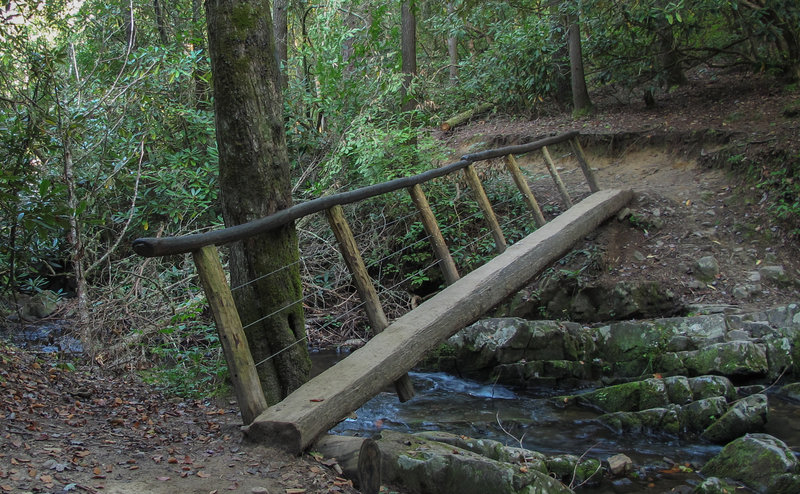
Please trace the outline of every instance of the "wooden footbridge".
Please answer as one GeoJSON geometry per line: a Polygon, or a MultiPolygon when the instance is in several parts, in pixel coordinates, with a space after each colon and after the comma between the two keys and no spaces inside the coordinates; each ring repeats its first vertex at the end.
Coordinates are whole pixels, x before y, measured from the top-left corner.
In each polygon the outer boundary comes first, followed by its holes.
{"type": "Polygon", "coordinates": [[[551,263],[569,251],[573,245],[628,203],[633,194],[628,190],[600,190],[579,143],[579,132],[571,132],[527,144],[500,148],[464,156],[458,162],[417,175],[302,203],[253,222],[207,233],[171,238],[148,238],[134,240],[133,249],[141,255],[150,257],[192,252],[205,292],[213,313],[245,425],[243,429],[250,438],[299,453],[350,413],[394,382],[402,401],[414,395],[407,373],[431,350],[521,288],[551,263]],[[267,407],[233,300],[215,246],[257,235],[319,211],[325,211],[362,300],[375,336],[361,348],[296,390],[279,403],[267,407]],[[410,192],[448,287],[390,324],[385,316],[352,234],[341,210],[342,206],[405,188],[410,192]],[[461,278],[422,189],[426,182],[461,170],[487,221],[499,255],[461,278]],[[473,165],[477,162],[503,157],[507,168],[533,214],[539,229],[509,247],[473,165]],[[541,150],[549,171],[568,210],[548,223],[516,162],[515,156],[541,150]],[[568,142],[586,179],[591,195],[574,205],[546,147],[568,142]]]}

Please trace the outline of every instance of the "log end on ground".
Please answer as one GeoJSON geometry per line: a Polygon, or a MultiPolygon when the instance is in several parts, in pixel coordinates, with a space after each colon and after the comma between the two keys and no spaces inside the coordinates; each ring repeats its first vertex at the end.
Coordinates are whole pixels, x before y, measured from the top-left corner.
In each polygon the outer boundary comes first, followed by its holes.
{"type": "Polygon", "coordinates": [[[269,410],[268,410],[257,417],[250,425],[241,427],[244,435],[247,440],[265,445],[279,448],[292,454],[299,455],[304,451],[305,444],[303,440],[303,435],[295,423],[288,422],[276,421],[273,417],[265,415],[269,410]]]}

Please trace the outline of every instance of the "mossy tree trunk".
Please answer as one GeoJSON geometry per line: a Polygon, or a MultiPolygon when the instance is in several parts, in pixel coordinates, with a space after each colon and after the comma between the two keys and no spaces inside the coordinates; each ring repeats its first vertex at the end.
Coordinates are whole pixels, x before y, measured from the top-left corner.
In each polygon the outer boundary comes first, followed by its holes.
{"type": "MultiPolygon", "coordinates": [[[[291,189],[288,157],[283,125],[282,108],[269,5],[266,0],[207,0],[206,5],[210,55],[212,67],[223,217],[227,227],[266,216],[291,205],[291,189]]],[[[233,292],[254,360],[258,366],[258,372],[268,403],[273,405],[307,380],[310,368],[301,298],[302,290],[298,263],[299,253],[294,224],[232,245],[230,251],[231,284],[235,287],[254,280],[268,273],[276,273],[233,292]]]]}

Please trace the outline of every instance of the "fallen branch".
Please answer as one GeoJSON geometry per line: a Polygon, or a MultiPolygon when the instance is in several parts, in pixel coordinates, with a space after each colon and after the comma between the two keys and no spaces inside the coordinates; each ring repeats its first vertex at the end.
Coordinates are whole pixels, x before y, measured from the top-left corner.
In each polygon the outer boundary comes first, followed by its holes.
{"type": "Polygon", "coordinates": [[[486,112],[495,106],[491,103],[483,103],[475,107],[465,111],[454,116],[442,123],[440,127],[442,131],[448,131],[457,126],[465,123],[473,117],[486,112]]]}

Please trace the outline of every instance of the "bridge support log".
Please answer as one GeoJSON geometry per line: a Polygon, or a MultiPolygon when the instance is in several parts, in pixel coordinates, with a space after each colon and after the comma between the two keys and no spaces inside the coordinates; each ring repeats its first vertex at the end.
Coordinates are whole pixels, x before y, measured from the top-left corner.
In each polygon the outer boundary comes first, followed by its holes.
{"type": "Polygon", "coordinates": [[[537,274],[566,253],[577,242],[628,203],[633,195],[631,191],[605,190],[593,194],[531,234],[508,248],[505,252],[462,278],[390,325],[360,349],[302,386],[279,403],[267,409],[243,430],[249,439],[270,444],[297,454],[309,447],[316,438],[408,371],[430,351],[456,332],[475,321],[488,310],[521,288],[537,274]]]}

